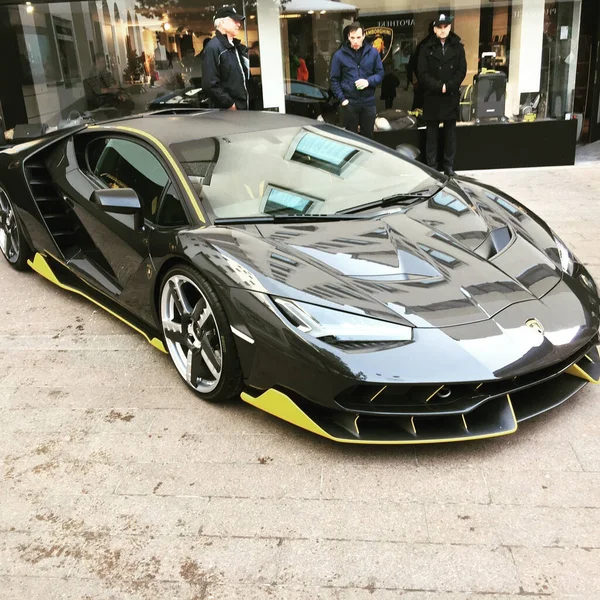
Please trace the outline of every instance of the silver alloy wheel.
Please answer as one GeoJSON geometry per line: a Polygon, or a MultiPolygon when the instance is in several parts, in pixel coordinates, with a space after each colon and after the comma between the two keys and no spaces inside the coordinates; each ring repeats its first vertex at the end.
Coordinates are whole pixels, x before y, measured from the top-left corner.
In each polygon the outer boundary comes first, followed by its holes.
{"type": "Polygon", "coordinates": [[[10,263],[15,263],[19,258],[20,251],[19,234],[16,218],[12,205],[5,191],[0,188],[0,249],[10,263]]]}
{"type": "Polygon", "coordinates": [[[160,315],[167,347],[175,365],[181,376],[199,393],[210,393],[215,389],[221,380],[223,364],[223,355],[219,330],[214,314],[206,297],[195,282],[185,275],[175,273],[163,285],[160,303],[160,315]]]}

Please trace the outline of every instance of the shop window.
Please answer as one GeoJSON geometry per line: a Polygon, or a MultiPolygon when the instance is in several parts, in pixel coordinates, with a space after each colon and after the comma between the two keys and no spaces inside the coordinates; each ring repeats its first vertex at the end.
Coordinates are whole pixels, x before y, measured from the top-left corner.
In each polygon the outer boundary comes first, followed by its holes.
{"type": "Polygon", "coordinates": [[[78,60],[72,22],[63,18],[53,16],[54,30],[63,82],[68,89],[81,80],[78,60]]]}

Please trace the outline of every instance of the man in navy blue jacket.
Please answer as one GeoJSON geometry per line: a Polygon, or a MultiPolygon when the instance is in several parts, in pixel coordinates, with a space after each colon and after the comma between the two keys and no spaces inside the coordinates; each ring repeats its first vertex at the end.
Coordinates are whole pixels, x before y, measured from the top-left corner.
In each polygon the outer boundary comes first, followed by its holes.
{"type": "Polygon", "coordinates": [[[364,136],[372,139],[376,114],[375,88],[381,84],[384,74],[382,62],[378,51],[370,44],[366,43],[364,31],[360,23],[354,22],[348,27],[347,40],[333,56],[331,66],[330,77],[331,89],[343,108],[345,126],[349,131],[357,132],[360,125],[360,133],[364,136]]]}

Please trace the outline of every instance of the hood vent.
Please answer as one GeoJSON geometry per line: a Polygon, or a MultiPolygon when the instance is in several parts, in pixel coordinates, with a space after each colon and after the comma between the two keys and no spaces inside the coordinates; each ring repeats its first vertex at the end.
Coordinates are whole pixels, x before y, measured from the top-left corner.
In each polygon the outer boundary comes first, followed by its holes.
{"type": "Polygon", "coordinates": [[[506,226],[492,230],[490,233],[481,245],[475,249],[475,253],[487,260],[490,260],[504,250],[510,243],[513,238],[512,231],[506,226]]]}

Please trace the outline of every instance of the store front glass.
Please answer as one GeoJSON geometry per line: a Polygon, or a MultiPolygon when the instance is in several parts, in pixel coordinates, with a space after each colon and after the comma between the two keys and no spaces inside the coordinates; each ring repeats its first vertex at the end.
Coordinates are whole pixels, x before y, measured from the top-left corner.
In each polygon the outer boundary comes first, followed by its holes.
{"type": "MultiPolygon", "coordinates": [[[[343,28],[359,17],[371,42],[379,51],[395,95],[386,101],[377,90],[378,113],[383,127],[417,126],[419,122],[404,120],[416,109],[414,55],[419,42],[428,36],[433,19],[442,11],[455,16],[453,28],[464,42],[469,70],[462,86],[461,121],[471,124],[480,121],[562,119],[574,110],[581,0],[398,0],[235,0],[236,10],[247,17],[239,38],[248,46],[251,74],[251,108],[293,113],[340,124],[339,108],[329,89],[329,70],[333,54],[344,41],[343,28]]],[[[0,0],[0,46],[5,66],[0,96],[4,130],[25,124],[52,129],[83,114],[98,121],[157,109],[184,106],[200,108],[209,106],[201,86],[203,44],[214,34],[213,16],[216,5],[208,0],[181,0],[164,5],[152,0],[100,0],[92,2],[9,3],[0,0]]]]}
{"type": "MultiPolygon", "coordinates": [[[[415,92],[418,87],[415,70],[415,50],[420,42],[431,34],[431,23],[440,12],[454,15],[453,30],[460,36],[465,47],[468,70],[462,89],[461,120],[465,123],[543,119],[563,119],[573,108],[581,2],[577,0],[499,0],[492,3],[487,0],[424,0],[418,3],[410,0],[355,0],[348,4],[318,0],[290,0],[281,6],[282,25],[283,67],[291,81],[305,78],[308,83],[326,90],[329,86],[329,67],[333,54],[344,41],[343,28],[357,18],[364,27],[367,38],[380,53],[386,73],[386,100],[378,89],[378,116],[402,119],[421,106],[415,92]]],[[[312,111],[327,121],[338,122],[335,99],[321,103],[321,111],[315,102],[312,111]]],[[[403,120],[395,126],[406,127],[408,122],[403,120]]]]}
{"type": "MultiPolygon", "coordinates": [[[[0,51],[6,60],[3,81],[0,91],[4,129],[9,130],[20,124],[38,125],[51,129],[83,115],[98,121],[139,113],[151,109],[185,106],[201,108],[209,105],[201,92],[202,52],[204,44],[214,33],[213,19],[214,3],[204,0],[182,0],[169,6],[167,11],[155,2],[128,0],[102,0],[97,2],[69,2],[0,4],[0,51]]],[[[240,33],[241,41],[249,46],[253,82],[260,88],[260,69],[258,61],[258,22],[255,3],[238,1],[235,5],[238,12],[246,14],[245,26],[240,33]]]]}

